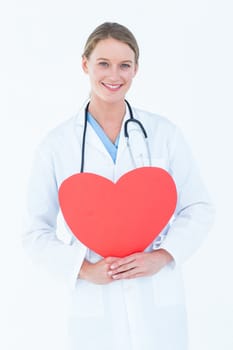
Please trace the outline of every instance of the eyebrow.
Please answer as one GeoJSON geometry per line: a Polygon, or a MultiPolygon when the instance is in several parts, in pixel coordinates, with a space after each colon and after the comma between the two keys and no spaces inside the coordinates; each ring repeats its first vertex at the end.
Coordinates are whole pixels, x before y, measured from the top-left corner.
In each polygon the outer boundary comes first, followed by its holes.
{"type": "MultiPolygon", "coordinates": [[[[105,58],[98,58],[97,61],[103,60],[106,61],[111,61],[109,59],[105,58]]],[[[129,60],[124,60],[120,62],[124,63],[122,62],[127,63],[125,62],[133,63],[133,61],[129,60]]]]}

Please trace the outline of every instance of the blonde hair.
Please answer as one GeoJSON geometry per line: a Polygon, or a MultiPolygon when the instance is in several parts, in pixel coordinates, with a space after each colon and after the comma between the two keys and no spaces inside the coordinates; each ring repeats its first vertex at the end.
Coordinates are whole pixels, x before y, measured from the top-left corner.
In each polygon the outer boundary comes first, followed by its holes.
{"type": "Polygon", "coordinates": [[[88,59],[99,41],[109,38],[112,38],[120,41],[126,44],[134,51],[135,57],[135,63],[138,64],[139,54],[139,48],[136,40],[134,36],[130,30],[124,26],[120,24],[113,22],[105,22],[97,27],[90,35],[88,38],[84,48],[83,57],[85,56],[88,59]]]}

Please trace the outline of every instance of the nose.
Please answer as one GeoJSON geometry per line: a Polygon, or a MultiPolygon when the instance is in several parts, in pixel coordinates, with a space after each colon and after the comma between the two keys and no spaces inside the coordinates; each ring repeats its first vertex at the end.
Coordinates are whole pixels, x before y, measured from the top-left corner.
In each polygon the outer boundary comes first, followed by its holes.
{"type": "Polygon", "coordinates": [[[120,70],[118,66],[117,65],[113,65],[110,67],[109,74],[109,79],[114,82],[119,80],[120,76],[120,70]]]}

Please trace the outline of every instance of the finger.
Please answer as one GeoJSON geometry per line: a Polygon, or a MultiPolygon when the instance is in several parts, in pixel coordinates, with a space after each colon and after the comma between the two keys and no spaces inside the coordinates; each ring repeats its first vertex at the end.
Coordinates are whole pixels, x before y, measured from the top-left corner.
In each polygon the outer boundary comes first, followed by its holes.
{"type": "Polygon", "coordinates": [[[107,262],[110,262],[115,261],[120,259],[118,258],[120,257],[110,256],[103,259],[107,262]]]}
{"type": "Polygon", "coordinates": [[[137,267],[136,262],[137,261],[133,261],[133,262],[119,266],[119,267],[108,271],[109,276],[110,275],[114,275],[118,273],[122,273],[127,271],[130,270],[131,270],[137,267]]]}
{"type": "Polygon", "coordinates": [[[115,280],[126,279],[130,279],[134,278],[139,277],[142,275],[140,271],[136,268],[129,270],[124,272],[112,275],[112,278],[115,280]]]}
{"type": "Polygon", "coordinates": [[[108,265],[112,264],[120,258],[117,257],[108,257],[104,259],[105,263],[109,264],[108,265]]]}
{"type": "Polygon", "coordinates": [[[128,264],[133,262],[134,260],[135,262],[135,257],[132,255],[124,258],[122,258],[117,260],[112,263],[114,264],[111,264],[110,269],[113,270],[119,268],[120,266],[128,264]]]}

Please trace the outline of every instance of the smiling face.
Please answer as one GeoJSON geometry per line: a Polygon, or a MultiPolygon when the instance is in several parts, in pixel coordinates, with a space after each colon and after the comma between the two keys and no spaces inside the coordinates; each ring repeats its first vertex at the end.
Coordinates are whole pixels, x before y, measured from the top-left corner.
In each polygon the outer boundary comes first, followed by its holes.
{"type": "Polygon", "coordinates": [[[84,56],[82,60],[83,71],[89,75],[91,86],[91,98],[96,101],[100,100],[109,103],[123,102],[125,96],[131,85],[133,79],[137,71],[137,65],[135,62],[135,53],[130,47],[130,46],[118,40],[109,37],[108,39],[100,40],[95,47],[88,58],[84,56]]]}

